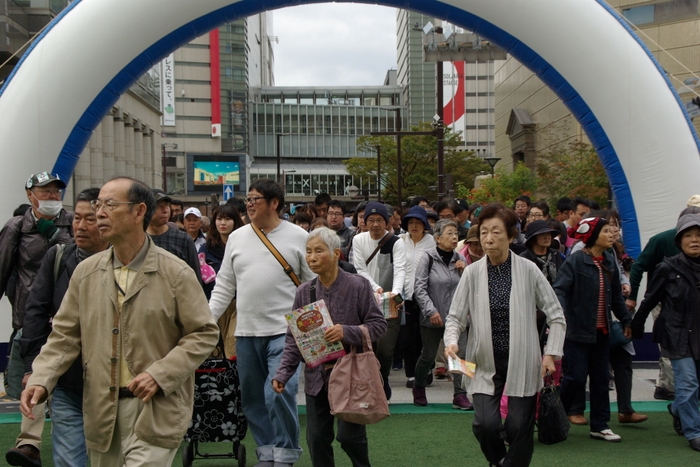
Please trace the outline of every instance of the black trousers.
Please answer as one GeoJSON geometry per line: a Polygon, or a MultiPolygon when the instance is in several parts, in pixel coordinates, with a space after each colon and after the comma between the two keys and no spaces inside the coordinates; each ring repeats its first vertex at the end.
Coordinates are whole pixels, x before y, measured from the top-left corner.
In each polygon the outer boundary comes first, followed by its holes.
{"type": "Polygon", "coordinates": [[[422,340],[420,326],[421,313],[419,308],[417,302],[410,300],[405,300],[405,324],[401,326],[397,347],[400,346],[404,363],[405,377],[410,378],[415,376],[415,368],[422,349],[422,340]]]}
{"type": "Polygon", "coordinates": [[[500,403],[503,393],[507,376],[508,358],[496,356],[496,373],[492,379],[495,387],[494,395],[489,395],[477,393],[473,394],[474,416],[473,431],[488,462],[493,466],[502,465],[506,467],[524,467],[529,466],[534,450],[534,432],[536,408],[536,395],[528,397],[508,397],[508,414],[503,424],[500,412],[500,403]],[[505,441],[509,443],[510,448],[506,449],[505,441]]]}
{"type": "MultiPolygon", "coordinates": [[[[325,386],[317,396],[306,395],[307,425],[307,442],[313,467],[335,467],[334,454],[332,444],[334,437],[334,423],[336,419],[330,412],[327,390],[325,386]]],[[[338,419],[338,429],[337,440],[352,462],[353,467],[370,467],[366,429],[365,425],[355,424],[338,419]]]]}

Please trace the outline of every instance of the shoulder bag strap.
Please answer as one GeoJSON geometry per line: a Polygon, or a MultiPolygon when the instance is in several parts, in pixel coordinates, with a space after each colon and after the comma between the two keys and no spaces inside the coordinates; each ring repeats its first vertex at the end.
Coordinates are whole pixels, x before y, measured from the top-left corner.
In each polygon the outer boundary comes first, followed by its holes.
{"type": "Polygon", "coordinates": [[[251,226],[259,238],[278,261],[286,273],[298,288],[301,282],[292,268],[289,264],[269,240],[263,232],[252,223],[251,222],[251,226]]]}
{"type": "Polygon", "coordinates": [[[317,302],[316,293],[317,278],[314,278],[310,286],[310,295],[311,303],[317,302]]]}
{"type": "Polygon", "coordinates": [[[391,235],[387,232],[383,238],[380,241],[376,248],[370,256],[366,261],[365,264],[368,265],[384,245],[389,239],[391,235]]]}
{"type": "Polygon", "coordinates": [[[61,263],[64,253],[66,246],[65,244],[59,244],[57,247],[56,255],[54,263],[53,275],[54,281],[54,285],[57,283],[59,275],[61,263]]]}
{"type": "Polygon", "coordinates": [[[372,345],[371,340],[367,327],[363,324],[359,326],[362,331],[363,337],[363,351],[366,352],[371,349],[372,349],[372,345]]]}

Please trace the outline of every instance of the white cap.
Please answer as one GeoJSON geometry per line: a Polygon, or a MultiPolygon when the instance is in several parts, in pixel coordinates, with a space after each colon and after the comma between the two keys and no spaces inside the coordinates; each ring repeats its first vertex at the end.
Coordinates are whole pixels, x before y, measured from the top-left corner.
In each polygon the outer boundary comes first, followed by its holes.
{"type": "Polygon", "coordinates": [[[700,195],[696,194],[697,195],[694,195],[688,200],[687,205],[688,207],[692,207],[692,206],[696,207],[700,207],[700,195]]]}
{"type": "Polygon", "coordinates": [[[188,215],[192,214],[200,218],[202,217],[202,215],[199,209],[194,207],[189,207],[184,213],[184,217],[186,217],[188,215]]]}

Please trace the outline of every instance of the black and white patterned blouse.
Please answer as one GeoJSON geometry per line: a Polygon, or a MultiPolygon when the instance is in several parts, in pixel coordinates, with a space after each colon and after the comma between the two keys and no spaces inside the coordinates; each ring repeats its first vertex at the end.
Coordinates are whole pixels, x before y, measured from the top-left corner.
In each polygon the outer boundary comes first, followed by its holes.
{"type": "Polygon", "coordinates": [[[509,310],[511,287],[512,283],[511,274],[511,252],[509,251],[507,260],[502,264],[495,266],[491,265],[490,261],[487,262],[489,293],[489,302],[491,317],[492,339],[493,350],[495,355],[507,356],[509,351],[509,339],[510,335],[509,330],[510,314],[509,310]]]}

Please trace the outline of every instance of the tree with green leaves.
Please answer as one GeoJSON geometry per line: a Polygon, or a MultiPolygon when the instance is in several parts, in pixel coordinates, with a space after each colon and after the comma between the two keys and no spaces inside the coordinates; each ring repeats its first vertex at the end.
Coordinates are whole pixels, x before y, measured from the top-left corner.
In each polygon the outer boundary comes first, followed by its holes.
{"type": "MultiPolygon", "coordinates": [[[[401,181],[404,200],[398,200],[398,182],[396,139],[391,136],[362,136],[357,139],[357,152],[376,152],[376,146],[380,146],[382,199],[394,205],[413,196],[421,195],[430,198],[437,198],[437,139],[433,136],[426,136],[403,136],[401,140],[401,181]]],[[[446,127],[444,142],[444,162],[445,174],[452,174],[453,186],[456,190],[460,187],[472,188],[477,174],[483,171],[489,170],[489,166],[472,151],[468,152],[456,150],[463,145],[459,136],[446,127]]],[[[343,161],[347,171],[355,177],[361,177],[366,180],[377,177],[377,159],[355,157],[343,161]]],[[[433,131],[432,123],[424,122],[411,127],[410,131],[433,131]]]]}
{"type": "Polygon", "coordinates": [[[483,179],[479,187],[469,190],[461,190],[459,194],[469,200],[470,203],[476,203],[485,204],[497,202],[502,203],[507,206],[512,206],[517,196],[524,195],[533,197],[538,187],[538,179],[535,173],[529,169],[520,161],[512,172],[507,172],[507,168],[503,167],[497,171],[495,177],[483,179]]]}
{"type": "Polygon", "coordinates": [[[601,206],[607,206],[608,188],[608,178],[603,166],[594,148],[589,144],[578,141],[561,145],[557,145],[546,151],[538,154],[536,166],[538,177],[540,181],[538,191],[551,205],[555,205],[558,199],[565,196],[571,198],[578,196],[596,201],[601,206]]]}

